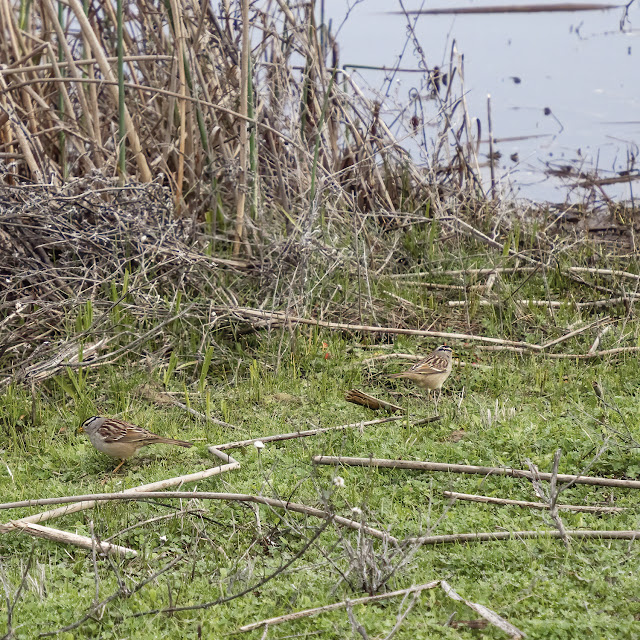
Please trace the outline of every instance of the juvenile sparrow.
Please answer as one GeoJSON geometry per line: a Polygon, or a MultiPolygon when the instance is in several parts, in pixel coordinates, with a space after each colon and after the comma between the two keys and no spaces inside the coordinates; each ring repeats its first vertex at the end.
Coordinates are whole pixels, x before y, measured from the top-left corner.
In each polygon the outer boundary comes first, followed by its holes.
{"type": "Polygon", "coordinates": [[[392,378],[406,378],[411,380],[428,392],[438,390],[441,394],[441,387],[450,374],[452,369],[452,348],[446,345],[441,345],[424,359],[418,362],[406,371],[390,376],[392,378]]]}
{"type": "Polygon", "coordinates": [[[118,471],[124,463],[126,459],[134,455],[141,448],[147,445],[158,443],[169,444],[185,447],[192,447],[194,443],[159,436],[137,426],[118,419],[94,416],[83,422],[80,428],[87,434],[93,446],[99,451],[112,457],[121,459],[120,464],[114,469],[114,473],[118,471]]]}

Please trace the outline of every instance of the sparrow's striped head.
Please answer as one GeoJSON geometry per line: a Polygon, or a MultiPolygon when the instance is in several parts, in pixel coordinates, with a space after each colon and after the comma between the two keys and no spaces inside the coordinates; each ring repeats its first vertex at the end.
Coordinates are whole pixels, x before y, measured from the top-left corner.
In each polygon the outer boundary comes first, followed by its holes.
{"type": "Polygon", "coordinates": [[[88,429],[95,421],[100,420],[100,416],[92,416],[84,421],[79,428],[80,431],[88,431],[88,429]]]}

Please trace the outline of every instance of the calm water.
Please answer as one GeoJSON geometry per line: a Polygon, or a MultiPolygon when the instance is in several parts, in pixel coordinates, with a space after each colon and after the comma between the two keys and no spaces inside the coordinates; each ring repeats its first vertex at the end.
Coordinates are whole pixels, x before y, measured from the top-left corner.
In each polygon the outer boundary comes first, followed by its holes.
{"type": "MultiPolygon", "coordinates": [[[[482,120],[481,161],[487,162],[487,94],[491,94],[493,130],[501,156],[495,167],[503,191],[509,189],[519,197],[552,202],[581,201],[588,197],[628,200],[640,191],[640,180],[593,190],[576,187],[575,173],[597,171],[600,178],[611,178],[630,168],[635,176],[640,174],[640,69],[637,50],[640,31],[640,6],[635,2],[621,32],[622,9],[586,12],[471,15],[419,15],[415,29],[429,67],[447,67],[453,40],[464,57],[465,85],[469,114],[482,120]],[[551,176],[549,169],[564,172],[571,168],[574,178],[551,176]]],[[[404,16],[389,13],[402,10],[400,3],[387,0],[363,0],[357,3],[340,0],[325,0],[325,22],[330,18],[340,46],[342,65],[367,65],[418,69],[419,60],[411,43],[407,44],[407,22],[404,16]]],[[[397,112],[399,105],[408,105],[412,88],[425,94],[425,86],[417,73],[397,73],[389,94],[385,71],[354,70],[357,81],[380,99],[390,112],[397,112]]],[[[446,0],[415,2],[403,2],[407,10],[512,4],[497,0],[446,0]]],[[[427,104],[435,116],[435,101],[427,104]]],[[[488,169],[483,177],[488,188],[488,169]]]]}

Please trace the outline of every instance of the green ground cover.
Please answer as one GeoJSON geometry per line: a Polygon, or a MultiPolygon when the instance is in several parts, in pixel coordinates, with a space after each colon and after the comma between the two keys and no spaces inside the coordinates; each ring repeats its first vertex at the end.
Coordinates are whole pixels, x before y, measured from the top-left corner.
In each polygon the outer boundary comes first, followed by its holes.
{"type": "MultiPolygon", "coordinates": [[[[440,342],[434,339],[325,330],[312,327],[240,332],[233,338],[211,334],[215,348],[207,372],[194,352],[203,336],[185,317],[165,329],[174,350],[159,357],[150,343],[116,364],[63,371],[32,388],[17,384],[6,387],[0,410],[0,493],[2,501],[114,491],[212,467],[205,445],[372,419],[380,415],[345,401],[344,391],[354,387],[399,404],[407,411],[402,421],[230,451],[242,468],[198,483],[197,490],[258,494],[327,509],[387,531],[399,539],[418,535],[555,529],[546,511],[447,500],[443,490],[538,501],[529,480],[370,468],[313,466],[312,455],[364,456],[526,468],[528,460],[549,472],[556,449],[562,450],[560,472],[631,478],[640,477],[637,419],[639,366],[634,351],[587,360],[557,359],[538,354],[483,350],[473,340],[451,340],[457,361],[439,404],[440,421],[417,427],[411,423],[436,412],[423,393],[386,375],[406,368],[407,360],[370,358],[397,353],[426,354],[440,342]],[[76,427],[93,414],[118,416],[161,434],[197,443],[191,450],[159,445],[144,449],[112,477],[113,462],[96,451],[76,427]],[[176,406],[154,403],[140,391],[146,385],[163,386],[181,402],[239,427],[236,431],[193,417],[176,406]],[[593,381],[599,382],[604,402],[594,394],[593,381]]],[[[557,538],[398,548],[357,532],[328,525],[313,517],[244,503],[170,499],[145,502],[109,503],[53,521],[49,525],[104,540],[125,530],[112,541],[138,550],[137,559],[92,557],[92,552],[10,532],[0,538],[0,573],[6,600],[0,620],[0,633],[28,639],[65,627],[92,613],[79,627],[56,635],[61,638],[152,638],[223,637],[247,623],[303,609],[444,579],[464,598],[487,606],[536,639],[635,638],[640,634],[638,542],[575,539],[567,549],[557,538]],[[204,607],[163,613],[164,609],[208,604],[204,607]],[[95,604],[119,592],[119,596],[95,610],[95,604]],[[174,561],[170,568],[145,584],[140,584],[174,561]],[[249,590],[226,603],[216,601],[249,590]],[[260,582],[290,563],[265,584],[260,582]],[[318,538],[296,558],[316,533],[318,538]]],[[[372,283],[372,295],[389,315],[398,304],[388,293],[402,297],[424,324],[437,316],[436,330],[471,333],[541,343],[609,315],[613,324],[599,348],[638,346],[639,325],[631,307],[578,310],[571,302],[554,310],[514,303],[515,298],[575,300],[584,288],[552,272],[547,279],[519,274],[502,277],[498,305],[448,309],[429,289],[411,288],[386,277],[372,283]]],[[[423,592],[393,637],[503,638],[504,631],[446,625],[479,616],[438,589],[423,592]]],[[[634,490],[574,485],[560,495],[561,504],[616,505],[627,510],[614,514],[560,512],[566,529],[638,529],[638,493],[634,490]]],[[[267,637],[356,637],[345,609],[271,627],[267,637]]],[[[385,638],[402,608],[398,598],[353,608],[353,614],[370,638],[385,638]]],[[[587,353],[599,330],[596,326],[548,350],[555,354],[587,353]]],[[[112,310],[120,326],[144,330],[128,311],[112,310]]],[[[69,312],[69,334],[81,329],[83,310],[69,312]]],[[[33,508],[3,511],[3,522],[35,512],[33,508]]],[[[469,264],[492,264],[490,255],[474,253],[469,264]]],[[[264,638],[262,628],[246,637],[264,638]]]]}

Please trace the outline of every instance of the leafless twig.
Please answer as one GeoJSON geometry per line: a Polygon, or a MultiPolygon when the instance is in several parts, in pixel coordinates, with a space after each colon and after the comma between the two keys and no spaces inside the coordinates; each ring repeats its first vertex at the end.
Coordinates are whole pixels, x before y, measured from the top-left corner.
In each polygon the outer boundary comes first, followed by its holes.
{"type": "MultiPolygon", "coordinates": [[[[489,496],[461,493],[449,491],[443,491],[444,497],[456,500],[463,500],[484,503],[538,509],[549,509],[549,504],[542,502],[536,502],[516,500],[500,498],[489,496]]],[[[627,509],[620,507],[597,506],[585,505],[566,505],[557,505],[557,509],[572,511],[590,513],[621,513],[627,509]]]]}
{"type": "MultiPolygon", "coordinates": [[[[479,466],[416,461],[384,459],[347,457],[321,456],[313,456],[312,461],[317,464],[375,467],[409,469],[440,472],[506,476],[511,477],[532,479],[531,471],[511,468],[497,467],[483,467],[479,466]]],[[[571,482],[577,484],[618,487],[623,488],[640,489],[640,481],[616,479],[580,475],[558,474],[557,480],[563,482],[571,482]]],[[[550,481],[552,474],[548,473],[539,473],[538,477],[543,480],[550,481]]]]}

